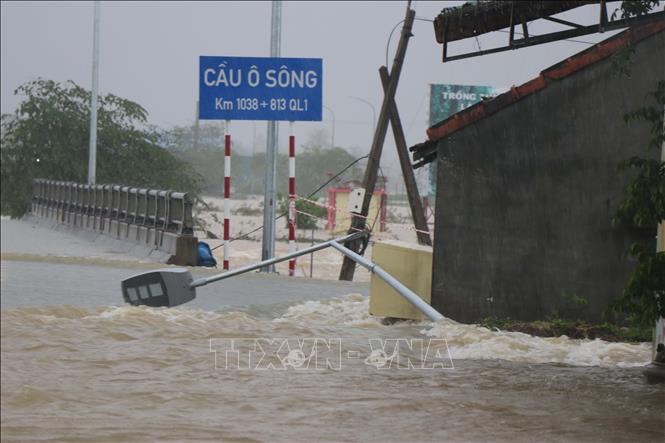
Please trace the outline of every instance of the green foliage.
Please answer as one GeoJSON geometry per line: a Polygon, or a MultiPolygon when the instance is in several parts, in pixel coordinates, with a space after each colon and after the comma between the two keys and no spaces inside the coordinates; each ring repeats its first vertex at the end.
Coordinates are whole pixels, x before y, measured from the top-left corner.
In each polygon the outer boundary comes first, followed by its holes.
{"type": "MultiPolygon", "coordinates": [[[[90,111],[90,93],[73,82],[58,83],[50,80],[39,79],[20,86],[14,93],[24,97],[14,113],[3,115],[1,122],[1,159],[2,213],[18,218],[26,212],[30,204],[32,179],[37,178],[82,182],[87,182],[90,111]]],[[[172,189],[197,193],[199,183],[189,167],[159,146],[160,132],[147,124],[147,112],[137,103],[109,94],[99,96],[97,150],[97,183],[119,183],[133,186],[172,189]]]]}
{"type": "Polygon", "coordinates": [[[497,329],[501,330],[506,329],[506,326],[514,322],[509,318],[500,318],[492,316],[489,316],[484,318],[479,322],[479,326],[481,326],[491,330],[495,330],[497,329]]]}
{"type": "MultiPolygon", "coordinates": [[[[642,158],[636,155],[619,164],[620,170],[628,168],[635,170],[636,174],[626,189],[626,198],[621,204],[613,220],[614,224],[627,223],[640,227],[653,227],[665,218],[665,164],[658,160],[642,158]]],[[[651,137],[646,150],[659,149],[665,141],[665,128],[663,118],[663,109],[665,105],[665,79],[658,82],[655,91],[647,95],[647,99],[651,99],[652,104],[625,114],[624,118],[627,123],[638,121],[644,121],[649,124],[651,137]]]]}
{"type": "Polygon", "coordinates": [[[169,150],[176,151],[218,150],[223,149],[224,145],[225,131],[224,123],[219,121],[210,121],[208,122],[201,122],[198,128],[198,135],[197,129],[189,126],[177,126],[164,134],[163,143],[169,150]]]}
{"type": "Polygon", "coordinates": [[[613,12],[611,19],[614,20],[619,15],[623,19],[645,15],[660,4],[660,0],[642,0],[638,1],[632,0],[624,0],[618,9],[613,12]]]}
{"type": "Polygon", "coordinates": [[[614,69],[613,74],[619,77],[623,76],[630,77],[631,75],[631,62],[632,58],[635,53],[635,44],[626,44],[613,54],[610,59],[612,63],[614,69]]]}
{"type": "Polygon", "coordinates": [[[629,342],[650,342],[653,338],[653,324],[649,323],[648,325],[637,323],[628,327],[620,327],[616,325],[607,323],[603,323],[598,327],[606,329],[611,333],[615,335],[620,341],[629,342]]]}
{"type": "MultiPolygon", "coordinates": [[[[302,200],[296,200],[296,210],[300,212],[296,212],[296,225],[297,229],[317,229],[318,227],[317,220],[324,219],[327,217],[327,208],[302,200]]],[[[288,213],[288,199],[281,197],[279,201],[279,213],[284,214],[288,213]]],[[[288,220],[285,216],[286,222],[286,227],[288,227],[288,220]]]]}
{"type": "MultiPolygon", "coordinates": [[[[303,151],[297,153],[296,162],[296,183],[298,195],[307,195],[319,187],[333,175],[337,173],[346,167],[355,160],[355,157],[341,147],[325,148],[310,145],[305,147],[303,151]]],[[[356,164],[341,177],[343,179],[357,179],[362,177],[362,169],[356,164]]],[[[325,195],[327,187],[316,193],[317,197],[325,195]]],[[[333,182],[330,186],[334,186],[333,182]]]]}
{"type": "Polygon", "coordinates": [[[657,160],[643,158],[635,156],[619,164],[621,169],[630,168],[637,171],[636,175],[626,188],[627,197],[620,205],[613,220],[613,224],[633,224],[639,227],[653,227],[665,218],[665,164],[657,160]]]}
{"type": "MultiPolygon", "coordinates": [[[[628,315],[637,325],[652,326],[659,316],[665,316],[665,252],[658,252],[639,244],[633,244],[629,252],[638,262],[625,287],[621,298],[612,305],[614,310],[628,315]]],[[[643,158],[635,156],[625,161],[620,165],[620,169],[631,168],[636,170],[636,174],[627,187],[625,200],[621,204],[612,222],[616,223],[629,224],[640,227],[653,227],[665,219],[665,163],[657,160],[643,158]]],[[[659,81],[656,90],[648,96],[656,103],[625,114],[625,122],[644,121],[650,124],[651,139],[646,150],[659,149],[665,141],[665,128],[663,118],[663,110],[665,106],[665,81],[659,81]]]]}
{"type": "Polygon", "coordinates": [[[568,294],[564,293],[563,296],[564,298],[574,305],[581,307],[583,306],[587,306],[588,302],[587,298],[580,296],[575,295],[577,294],[568,294]]]}
{"type": "Polygon", "coordinates": [[[648,94],[646,98],[651,100],[656,103],[651,106],[643,107],[628,113],[624,115],[624,121],[627,123],[634,121],[644,121],[650,123],[650,129],[651,139],[647,149],[659,149],[665,141],[665,131],[663,127],[663,105],[665,105],[665,80],[662,80],[657,83],[656,90],[648,94]]]}
{"type": "MultiPolygon", "coordinates": [[[[186,150],[177,150],[170,148],[171,152],[179,159],[188,165],[200,178],[200,182],[201,192],[205,194],[218,195],[223,195],[223,187],[224,163],[225,159],[223,146],[215,148],[195,150],[190,149],[186,150]]],[[[232,153],[231,159],[232,169],[232,186],[237,194],[239,183],[247,177],[253,175],[246,169],[249,164],[250,158],[232,153]]]]}
{"type": "Polygon", "coordinates": [[[600,339],[608,341],[637,342],[644,342],[652,340],[652,331],[653,325],[646,326],[637,324],[629,327],[622,327],[611,323],[593,324],[578,320],[567,320],[555,316],[544,321],[522,322],[508,318],[486,317],[479,324],[491,330],[511,331],[520,332],[536,336],[549,337],[556,337],[564,335],[574,339],[600,339]]]}
{"type": "Polygon", "coordinates": [[[656,252],[648,251],[643,245],[633,244],[630,249],[631,255],[637,259],[638,264],[631,275],[621,298],[614,303],[612,307],[618,312],[626,313],[637,325],[652,325],[661,316],[665,317],[665,252],[656,252]]]}
{"type": "MultiPolygon", "coordinates": [[[[642,16],[648,14],[661,3],[657,0],[627,0],[622,2],[620,6],[612,13],[611,20],[615,20],[619,15],[621,19],[627,19],[642,16]]],[[[630,77],[630,62],[635,52],[635,48],[634,44],[626,44],[617,51],[611,58],[615,73],[620,76],[623,75],[630,77]]]]}

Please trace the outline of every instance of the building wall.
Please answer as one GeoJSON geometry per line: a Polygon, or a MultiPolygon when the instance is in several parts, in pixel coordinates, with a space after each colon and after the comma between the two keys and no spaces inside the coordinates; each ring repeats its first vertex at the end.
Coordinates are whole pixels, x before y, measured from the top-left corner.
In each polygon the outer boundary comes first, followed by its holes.
{"type": "Polygon", "coordinates": [[[597,321],[605,319],[608,303],[620,294],[633,265],[624,252],[632,241],[655,238],[655,232],[612,228],[611,220],[623,196],[629,172],[617,172],[617,163],[633,155],[644,155],[650,133],[645,123],[624,124],[623,115],[628,111],[645,105],[644,96],[655,89],[657,81],[665,79],[665,33],[661,32],[637,44],[630,78],[618,74],[611,60],[607,59],[590,66],[440,141],[438,147],[438,174],[432,290],[432,305],[444,315],[463,322],[475,322],[487,316],[507,317],[525,320],[542,319],[553,315],[597,321]]]}
{"type": "MultiPolygon", "coordinates": [[[[349,207],[349,191],[336,191],[334,206],[336,209],[329,208],[329,223],[325,228],[335,235],[344,233],[348,231],[351,224],[351,213],[349,207]]],[[[381,193],[375,192],[370,201],[370,205],[368,210],[367,223],[370,227],[374,225],[375,231],[384,231],[385,219],[385,213],[382,218],[382,199],[384,209],[386,204],[385,199],[385,194],[381,193]]],[[[329,200],[331,192],[329,189],[329,200]]]]}

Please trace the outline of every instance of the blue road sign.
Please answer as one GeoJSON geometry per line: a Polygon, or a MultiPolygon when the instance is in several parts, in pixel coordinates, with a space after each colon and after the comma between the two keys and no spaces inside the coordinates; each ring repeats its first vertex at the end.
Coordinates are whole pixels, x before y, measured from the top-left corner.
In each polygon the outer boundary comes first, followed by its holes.
{"type": "Polygon", "coordinates": [[[322,59],[300,58],[234,57],[212,56],[200,56],[199,83],[199,118],[203,120],[270,120],[293,121],[322,121],[322,59]]]}

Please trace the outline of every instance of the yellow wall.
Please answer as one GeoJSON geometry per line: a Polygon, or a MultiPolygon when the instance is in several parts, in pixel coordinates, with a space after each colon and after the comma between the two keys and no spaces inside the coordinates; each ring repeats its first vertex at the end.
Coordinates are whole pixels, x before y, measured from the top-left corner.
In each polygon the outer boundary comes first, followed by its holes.
{"type": "MultiPolygon", "coordinates": [[[[394,277],[428,303],[431,299],[432,247],[423,246],[394,241],[384,241],[382,242],[374,242],[372,248],[372,261],[383,268],[394,277]]],[[[370,282],[370,303],[369,310],[372,315],[416,320],[425,319],[425,316],[388,285],[379,278],[372,274],[370,282]]]]}
{"type": "MultiPolygon", "coordinates": [[[[351,216],[348,205],[349,196],[349,192],[336,192],[336,198],[335,205],[337,209],[335,217],[335,226],[332,230],[333,234],[345,233],[349,228],[351,224],[351,216]]],[[[374,226],[374,230],[378,231],[380,228],[380,219],[377,215],[380,208],[380,195],[373,195],[370,204],[368,215],[368,220],[367,224],[371,227],[376,218],[376,223],[374,226]]]]}

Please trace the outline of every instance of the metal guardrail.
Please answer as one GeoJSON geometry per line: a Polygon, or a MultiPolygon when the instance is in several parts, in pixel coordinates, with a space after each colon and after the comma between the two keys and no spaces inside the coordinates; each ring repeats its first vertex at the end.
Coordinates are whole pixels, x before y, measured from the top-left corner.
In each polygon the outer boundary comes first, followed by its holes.
{"type": "Polygon", "coordinates": [[[32,206],[32,214],[42,217],[55,219],[66,224],[78,224],[77,217],[81,218],[81,223],[88,227],[94,226],[96,219],[101,230],[112,221],[151,228],[156,230],[184,235],[193,235],[193,220],[192,215],[193,199],[189,194],[181,192],[140,188],[118,185],[92,185],[70,182],[37,179],[33,181],[32,206]]]}

